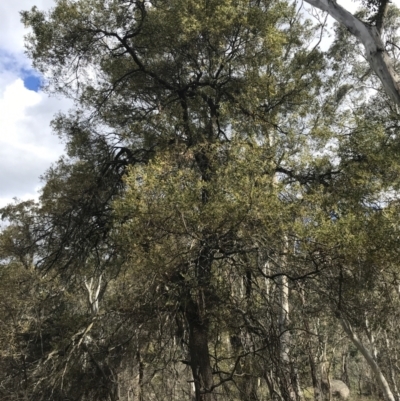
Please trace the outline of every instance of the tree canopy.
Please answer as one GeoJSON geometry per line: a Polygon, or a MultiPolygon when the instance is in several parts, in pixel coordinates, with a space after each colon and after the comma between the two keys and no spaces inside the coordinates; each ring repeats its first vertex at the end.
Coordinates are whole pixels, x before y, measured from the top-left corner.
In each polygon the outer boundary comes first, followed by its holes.
{"type": "MultiPolygon", "coordinates": [[[[381,76],[371,73],[371,60],[344,26],[336,25],[328,50],[320,45],[329,33],[323,21],[310,21],[296,2],[279,0],[151,0],[57,0],[49,12],[35,8],[21,13],[23,23],[32,30],[26,39],[27,52],[35,68],[45,76],[47,93],[67,95],[76,102],[71,112],[54,116],[52,128],[66,144],[66,154],[43,175],[44,184],[39,202],[18,202],[1,209],[5,225],[0,236],[0,397],[5,400],[125,400],[264,400],[301,401],[314,397],[316,401],[357,391],[392,401],[399,401],[397,359],[400,349],[397,329],[399,286],[399,115],[396,103],[381,76]]],[[[393,71],[397,70],[399,10],[382,2],[369,2],[356,18],[366,28],[368,15],[386,9],[379,38],[387,37],[385,56],[390,57],[393,71]]]]}

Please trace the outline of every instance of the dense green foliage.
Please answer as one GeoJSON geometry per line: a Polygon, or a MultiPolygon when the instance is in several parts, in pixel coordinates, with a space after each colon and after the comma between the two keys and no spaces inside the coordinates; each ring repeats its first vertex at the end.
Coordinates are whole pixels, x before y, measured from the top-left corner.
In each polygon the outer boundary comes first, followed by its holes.
{"type": "MultiPolygon", "coordinates": [[[[39,202],[16,203],[1,210],[6,223],[0,237],[0,399],[5,400],[180,400],[267,400],[297,401],[313,397],[320,401],[328,377],[338,376],[356,392],[399,399],[397,362],[400,346],[396,324],[399,316],[399,213],[400,159],[399,114],[356,53],[357,45],[345,30],[336,26],[334,41],[326,52],[320,49],[320,40],[327,34],[324,25],[313,25],[294,2],[278,0],[136,0],[58,0],[47,14],[35,8],[22,13],[22,21],[33,30],[27,38],[27,51],[37,69],[47,78],[47,92],[67,95],[75,100],[75,110],[55,116],[52,128],[66,142],[66,155],[44,175],[45,184],[39,202]]],[[[395,41],[400,14],[392,7],[387,14],[386,34],[395,41]]]]}

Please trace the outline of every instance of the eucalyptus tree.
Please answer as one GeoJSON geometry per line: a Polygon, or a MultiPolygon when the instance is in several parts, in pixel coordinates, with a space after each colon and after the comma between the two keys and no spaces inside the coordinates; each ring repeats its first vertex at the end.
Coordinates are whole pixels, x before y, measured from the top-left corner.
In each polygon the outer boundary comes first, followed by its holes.
{"type": "Polygon", "coordinates": [[[387,15],[391,2],[388,0],[366,0],[361,3],[367,7],[371,14],[368,20],[364,21],[357,16],[353,15],[340,5],[334,0],[306,0],[306,2],[319,9],[326,12],[344,27],[361,42],[365,50],[364,54],[371,68],[379,78],[387,94],[395,104],[400,105],[400,99],[399,76],[388,51],[388,43],[384,43],[383,33],[385,28],[387,15]]]}

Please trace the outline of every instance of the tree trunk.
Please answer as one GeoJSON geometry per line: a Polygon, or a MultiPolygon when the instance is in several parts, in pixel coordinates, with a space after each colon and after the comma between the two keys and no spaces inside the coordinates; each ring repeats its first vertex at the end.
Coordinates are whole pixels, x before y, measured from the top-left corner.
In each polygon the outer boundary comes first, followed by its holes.
{"type": "Polygon", "coordinates": [[[371,26],[361,21],[341,6],[336,1],[330,0],[304,0],[309,4],[327,13],[342,25],[348,29],[363,45],[365,49],[365,56],[369,63],[372,70],[374,71],[381,81],[385,91],[396,104],[400,106],[400,94],[399,77],[393,69],[391,60],[381,39],[379,31],[375,26],[371,26]]]}
{"type": "Polygon", "coordinates": [[[341,379],[349,388],[350,390],[350,381],[348,371],[348,352],[344,352],[342,355],[342,370],[341,379]]]}
{"type": "Polygon", "coordinates": [[[394,355],[394,360],[396,356],[396,351],[392,349],[391,348],[390,342],[386,331],[385,333],[386,351],[388,356],[388,360],[390,373],[390,376],[393,388],[395,394],[396,400],[400,400],[400,395],[397,383],[396,373],[393,361],[393,359],[392,355],[394,355]]]}
{"type": "MultiPolygon", "coordinates": [[[[195,401],[215,401],[217,397],[213,393],[213,374],[209,355],[208,340],[209,327],[208,310],[210,306],[211,292],[211,267],[213,262],[215,249],[208,244],[213,241],[213,234],[204,234],[203,239],[199,245],[199,252],[195,262],[195,273],[197,281],[197,286],[194,292],[195,296],[188,287],[186,297],[186,303],[184,307],[189,328],[189,342],[190,362],[195,388],[195,401]]],[[[212,174],[209,157],[205,149],[201,149],[195,153],[194,156],[204,182],[209,182],[211,178],[212,174]]],[[[209,192],[204,187],[201,191],[202,204],[207,204],[209,201],[209,192]]],[[[183,104],[184,113],[187,113],[187,105],[183,104]]],[[[191,129],[187,128],[189,138],[191,129]]],[[[184,116],[185,122],[189,118],[184,116]]]]}
{"type": "Polygon", "coordinates": [[[138,367],[139,371],[138,378],[138,401],[143,401],[144,399],[144,388],[143,390],[144,384],[144,365],[139,348],[138,347],[137,353],[138,367]]]}
{"type": "Polygon", "coordinates": [[[358,337],[351,326],[349,322],[342,317],[340,321],[345,332],[356,347],[361,353],[370,367],[380,387],[386,401],[396,401],[393,394],[388,383],[379,366],[368,349],[364,345],[358,337]]]}
{"type": "Polygon", "coordinates": [[[280,353],[281,375],[280,380],[282,397],[288,401],[296,401],[298,397],[296,393],[296,373],[290,359],[290,352],[291,334],[289,330],[289,285],[287,276],[282,275],[280,279],[280,291],[281,291],[279,324],[280,334],[280,353]]]}
{"type": "Polygon", "coordinates": [[[215,401],[216,399],[212,393],[213,381],[213,376],[209,354],[208,343],[208,321],[200,316],[197,305],[191,300],[187,313],[187,317],[189,328],[189,343],[190,361],[195,387],[195,401],[215,401]]]}
{"type": "MultiPolygon", "coordinates": [[[[320,385],[318,379],[317,373],[317,369],[313,353],[311,336],[311,332],[308,321],[305,314],[303,319],[304,325],[306,331],[309,335],[306,347],[307,347],[308,361],[309,361],[311,378],[314,392],[314,401],[321,401],[321,392],[320,385]]],[[[302,297],[303,305],[304,307],[304,297],[302,297]]]]}

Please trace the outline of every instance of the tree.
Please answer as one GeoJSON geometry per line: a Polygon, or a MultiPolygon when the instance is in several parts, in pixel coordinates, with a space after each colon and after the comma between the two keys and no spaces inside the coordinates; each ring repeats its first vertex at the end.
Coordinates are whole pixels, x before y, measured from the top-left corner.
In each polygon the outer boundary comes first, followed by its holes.
{"type": "MultiPolygon", "coordinates": [[[[172,167],[180,172],[187,163],[190,167],[188,177],[184,177],[200,202],[196,207],[209,209],[221,196],[212,188],[231,156],[230,143],[235,137],[264,140],[269,135],[271,149],[287,147],[290,153],[296,138],[278,133],[296,125],[295,117],[284,116],[295,111],[305,120],[321,83],[317,73],[325,65],[318,49],[306,50],[313,36],[308,26],[302,27],[293,7],[284,2],[251,2],[213,1],[200,6],[197,2],[165,1],[158,2],[60,1],[48,15],[34,9],[22,14],[24,23],[34,30],[28,41],[28,51],[35,65],[48,79],[50,91],[61,92],[74,97],[79,104],[75,115],[58,117],[53,126],[67,140],[70,160],[62,160],[57,167],[49,172],[42,199],[45,233],[41,240],[46,243],[41,269],[56,267],[71,275],[71,265],[84,267],[89,259],[100,272],[109,268],[114,271],[130,262],[129,251],[121,251],[122,243],[132,241],[113,235],[121,230],[112,217],[112,202],[124,192],[122,178],[128,165],[145,165],[166,152],[172,152],[180,160],[180,153],[188,157],[172,167]]],[[[181,313],[188,326],[190,362],[197,400],[212,400],[217,387],[209,354],[209,346],[212,324],[209,314],[214,310],[213,269],[223,248],[227,247],[229,257],[239,252],[240,242],[230,250],[238,234],[233,228],[222,235],[212,231],[213,218],[209,217],[205,229],[196,233],[198,243],[189,254],[169,271],[162,272],[168,279],[165,285],[181,286],[179,308],[168,310],[168,314],[181,313]],[[194,266],[194,277],[185,277],[194,266]]],[[[266,153],[273,173],[281,163],[272,150],[266,153]]],[[[157,220],[158,212],[154,210],[154,217],[149,220],[150,228],[157,220]]],[[[165,207],[162,222],[167,217],[169,209],[165,207]]],[[[213,220],[221,221],[216,213],[213,220]]],[[[222,213],[222,206],[214,209],[222,213]]],[[[164,199],[160,192],[157,199],[164,199]]]]}
{"type": "Polygon", "coordinates": [[[368,61],[371,68],[380,79],[385,91],[395,104],[400,105],[400,90],[399,83],[400,79],[396,71],[393,67],[393,62],[386,49],[386,45],[382,40],[382,35],[384,28],[385,20],[390,4],[390,0],[377,0],[365,1],[364,4],[371,9],[374,15],[370,18],[369,22],[365,22],[350,13],[335,1],[331,0],[306,0],[306,2],[319,9],[326,12],[347,29],[362,43],[365,49],[365,56],[368,61]],[[375,23],[372,26],[371,22],[375,23]]]}
{"type": "MultiPolygon", "coordinates": [[[[305,21],[294,5],[284,1],[213,0],[201,3],[189,0],[120,1],[114,0],[59,0],[47,14],[35,8],[22,14],[23,22],[33,30],[27,40],[28,54],[47,80],[49,93],[65,93],[77,102],[71,114],[56,116],[52,127],[66,142],[67,154],[44,175],[45,184],[39,203],[17,204],[2,210],[10,225],[1,233],[2,271],[14,288],[20,275],[37,286],[36,295],[29,285],[25,291],[33,306],[21,301],[14,315],[19,322],[24,315],[32,324],[2,331],[3,338],[23,337],[29,369],[20,362],[15,386],[8,375],[5,381],[10,399],[18,399],[20,387],[35,400],[159,399],[166,396],[177,401],[192,396],[198,401],[230,399],[253,401],[269,392],[271,399],[288,401],[301,400],[307,382],[318,388],[317,365],[322,343],[305,339],[304,331],[319,336],[318,321],[333,322],[346,319],[359,334],[363,326],[354,309],[371,319],[374,309],[369,300],[384,288],[374,283],[386,262],[395,273],[398,250],[394,218],[396,207],[384,209],[394,214],[374,213],[384,191],[398,190],[396,116],[380,96],[365,102],[357,82],[358,60],[347,55],[347,36],[339,34],[331,50],[325,54],[317,47],[324,30],[305,21]],[[378,243],[388,254],[380,261],[374,246],[378,243]],[[392,233],[391,242],[384,241],[383,226],[392,233]],[[341,54],[347,57],[345,67],[339,61],[341,54]]],[[[324,343],[333,350],[342,330],[338,325],[324,343]]],[[[380,301],[382,311],[389,304],[380,301]]]]}

